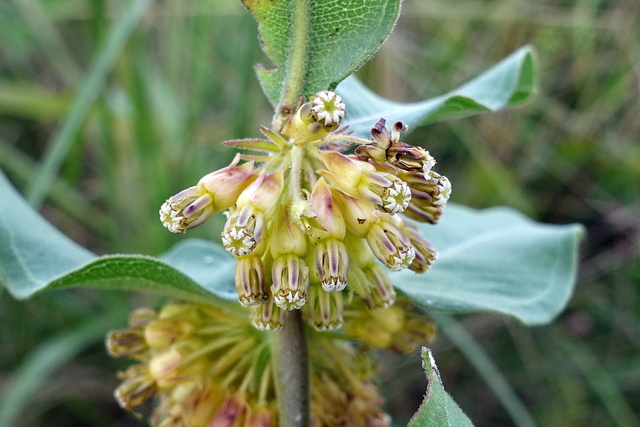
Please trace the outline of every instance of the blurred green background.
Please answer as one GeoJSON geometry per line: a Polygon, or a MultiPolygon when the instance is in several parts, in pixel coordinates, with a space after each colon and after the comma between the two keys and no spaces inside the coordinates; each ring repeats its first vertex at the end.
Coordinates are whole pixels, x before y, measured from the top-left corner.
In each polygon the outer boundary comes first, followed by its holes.
{"type": "MultiPolygon", "coordinates": [[[[552,326],[526,328],[511,320],[489,314],[437,319],[447,326],[432,347],[447,389],[478,426],[640,426],[640,271],[639,254],[640,190],[640,3],[636,0],[599,1],[595,0],[405,0],[402,15],[393,36],[358,75],[377,92],[397,101],[415,101],[447,92],[494,64],[523,44],[533,44],[539,52],[539,95],[524,108],[426,126],[413,132],[406,141],[429,148],[454,186],[452,200],[479,208],[497,205],[510,205],[541,221],[561,224],[580,221],[588,228],[577,288],[569,307],[552,326]]],[[[229,162],[234,153],[218,144],[225,139],[258,136],[257,126],[270,123],[271,110],[253,74],[252,64],[265,60],[257,40],[256,24],[238,0],[167,0],[151,2],[138,22],[135,8],[145,0],[1,0],[0,5],[0,168],[49,220],[77,242],[100,254],[119,252],[160,253],[181,239],[159,226],[157,208],[170,195],[196,182],[202,175],[229,162]]],[[[0,426],[138,426],[143,424],[117,407],[111,392],[118,382],[114,374],[125,362],[107,357],[102,343],[105,330],[123,326],[131,308],[155,302],[147,296],[81,290],[54,292],[19,303],[0,290],[0,426]]],[[[387,408],[401,426],[418,406],[425,387],[419,359],[384,354],[380,385],[388,397],[387,408]]],[[[218,216],[191,235],[216,239],[224,217],[218,216]]]]}

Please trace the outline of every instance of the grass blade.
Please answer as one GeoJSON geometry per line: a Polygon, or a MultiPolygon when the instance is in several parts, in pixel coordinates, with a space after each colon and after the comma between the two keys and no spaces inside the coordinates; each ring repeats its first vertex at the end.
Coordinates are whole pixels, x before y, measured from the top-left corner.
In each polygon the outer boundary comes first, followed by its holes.
{"type": "Polygon", "coordinates": [[[111,320],[101,317],[70,331],[64,332],[45,341],[32,352],[15,372],[13,380],[0,400],[0,426],[8,426],[17,425],[17,418],[22,410],[31,402],[33,395],[41,385],[56,368],[67,362],[89,345],[102,339],[108,329],[115,323],[115,319],[111,320]]]}
{"type": "Polygon", "coordinates": [[[106,42],[98,54],[89,74],[73,104],[68,115],[53,137],[43,160],[41,169],[29,187],[27,193],[27,199],[33,206],[37,207],[41,205],[46,197],[51,185],[70,149],[74,139],[87,116],[91,107],[100,93],[108,75],[129,37],[142,17],[150,0],[135,0],[125,11],[121,20],[115,25],[106,42]]]}

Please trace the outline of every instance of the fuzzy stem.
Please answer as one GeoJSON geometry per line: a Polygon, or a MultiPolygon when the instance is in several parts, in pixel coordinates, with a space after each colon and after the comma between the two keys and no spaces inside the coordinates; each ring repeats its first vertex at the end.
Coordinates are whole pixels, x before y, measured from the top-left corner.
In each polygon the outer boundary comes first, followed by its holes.
{"type": "Polygon", "coordinates": [[[293,310],[289,315],[282,330],[271,333],[272,353],[279,411],[279,426],[284,427],[310,427],[310,403],[309,372],[307,352],[307,345],[303,320],[300,310],[293,310]]]}

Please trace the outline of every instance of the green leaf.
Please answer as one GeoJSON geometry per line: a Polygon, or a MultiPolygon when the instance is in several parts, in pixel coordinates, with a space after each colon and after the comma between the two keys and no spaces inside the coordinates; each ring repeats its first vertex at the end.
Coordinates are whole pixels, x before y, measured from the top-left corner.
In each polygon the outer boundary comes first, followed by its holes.
{"type": "Polygon", "coordinates": [[[419,409],[409,422],[408,427],[464,427],[473,426],[473,424],[451,397],[450,395],[445,392],[435,361],[429,349],[422,347],[423,368],[426,373],[428,382],[426,395],[419,409]]]}
{"type": "Polygon", "coordinates": [[[576,280],[578,259],[578,245],[584,233],[580,225],[559,226],[536,223],[510,208],[493,208],[479,211],[455,205],[449,205],[437,226],[421,225],[422,234],[438,249],[439,258],[425,275],[406,270],[391,273],[391,278],[397,289],[419,304],[428,308],[455,312],[490,311],[514,316],[527,324],[541,324],[549,322],[564,308],[570,297],[576,280]]]}
{"type": "Polygon", "coordinates": [[[52,280],[93,260],[96,256],[73,242],[38,215],[12,187],[4,175],[0,173],[0,197],[3,201],[3,208],[0,212],[0,284],[4,284],[13,296],[20,299],[25,298],[42,289],[52,280]]]}
{"type": "Polygon", "coordinates": [[[336,90],[342,97],[347,107],[347,114],[344,124],[358,136],[368,137],[371,128],[381,118],[385,118],[389,124],[401,120],[411,127],[447,119],[466,117],[488,111],[495,111],[520,104],[530,98],[535,92],[535,52],[531,46],[524,46],[482,74],[456,89],[441,96],[416,103],[401,103],[388,100],[377,95],[364,86],[354,75],[350,77],[340,84],[336,90]]]}
{"type": "Polygon", "coordinates": [[[4,285],[15,298],[24,299],[44,290],[83,286],[97,288],[152,292],[176,298],[206,302],[236,299],[234,284],[234,259],[218,245],[194,241],[177,246],[159,259],[142,255],[114,255],[98,257],[73,242],[39,216],[11,186],[4,176],[0,173],[0,196],[10,209],[3,209],[0,214],[0,284],[4,285]]]}
{"type": "Polygon", "coordinates": [[[321,90],[335,87],[338,83],[365,63],[379,48],[390,33],[397,20],[400,9],[400,0],[243,0],[244,5],[249,9],[258,23],[263,50],[275,65],[275,69],[266,70],[263,66],[257,66],[257,74],[265,94],[274,106],[281,105],[283,98],[295,103],[301,95],[310,96],[321,90]]]}

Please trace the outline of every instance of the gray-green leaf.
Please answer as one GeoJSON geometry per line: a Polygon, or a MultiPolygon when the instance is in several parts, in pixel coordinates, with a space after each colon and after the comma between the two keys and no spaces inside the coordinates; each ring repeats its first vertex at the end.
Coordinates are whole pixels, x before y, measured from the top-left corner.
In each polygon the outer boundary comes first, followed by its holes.
{"type": "Polygon", "coordinates": [[[439,257],[430,270],[423,275],[406,270],[390,274],[395,286],[414,301],[428,308],[455,312],[490,311],[514,316],[527,324],[542,324],[551,321],[566,305],[571,295],[576,279],[578,259],[578,245],[584,233],[580,225],[559,226],[536,223],[510,208],[493,208],[480,211],[460,206],[452,205],[447,207],[438,226],[421,225],[422,234],[438,249],[439,257]]]}
{"type": "Polygon", "coordinates": [[[535,92],[535,52],[531,46],[524,46],[482,74],[456,89],[438,97],[415,103],[401,103],[388,100],[377,95],[364,86],[354,75],[350,77],[340,84],[336,90],[343,98],[347,106],[346,125],[359,136],[368,138],[371,127],[381,118],[385,118],[389,124],[399,120],[408,124],[410,129],[416,126],[441,120],[464,117],[488,111],[496,111],[503,108],[517,105],[530,98],[535,92]]]}
{"type": "Polygon", "coordinates": [[[84,249],[66,237],[37,214],[11,186],[4,175],[0,173],[0,196],[8,208],[0,210],[0,285],[4,285],[15,298],[23,299],[43,290],[83,286],[89,287],[151,292],[182,299],[206,302],[235,299],[234,278],[234,260],[220,246],[193,241],[186,245],[179,245],[159,259],[142,255],[112,255],[100,257],[84,249]]]}
{"type": "Polygon", "coordinates": [[[267,70],[261,66],[257,67],[258,76],[265,94],[274,106],[280,105],[285,89],[285,85],[290,84],[299,89],[299,93],[290,94],[295,102],[300,95],[310,96],[321,90],[332,88],[362,65],[376,52],[392,30],[400,12],[400,0],[243,0],[244,5],[249,9],[258,23],[260,37],[265,54],[272,60],[276,68],[267,70]]]}
{"type": "Polygon", "coordinates": [[[429,349],[423,347],[422,351],[423,367],[426,373],[428,382],[426,395],[419,409],[409,422],[408,427],[472,427],[473,424],[451,397],[450,395],[445,392],[435,361],[429,349]]]}

